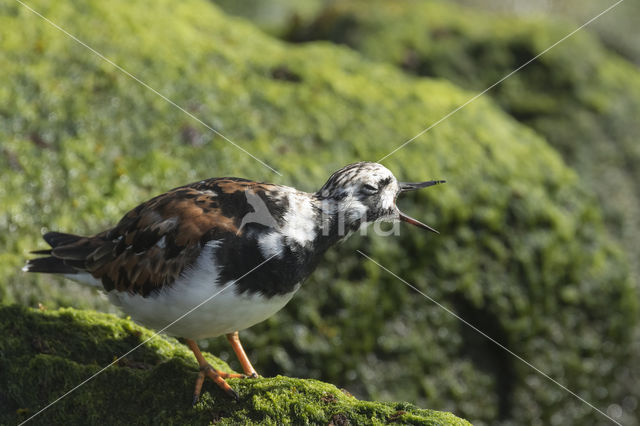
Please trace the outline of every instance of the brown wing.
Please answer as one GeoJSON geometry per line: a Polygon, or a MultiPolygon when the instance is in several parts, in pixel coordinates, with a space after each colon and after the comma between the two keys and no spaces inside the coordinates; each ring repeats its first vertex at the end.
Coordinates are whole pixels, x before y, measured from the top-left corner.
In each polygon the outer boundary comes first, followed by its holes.
{"type": "Polygon", "coordinates": [[[231,235],[238,237],[238,226],[243,215],[250,211],[243,192],[250,187],[255,191],[265,191],[264,185],[248,181],[224,179],[212,179],[172,190],[141,205],[128,213],[115,228],[94,237],[102,242],[85,260],[85,268],[96,278],[100,279],[107,291],[115,289],[145,296],[175,281],[185,268],[195,261],[206,241],[231,235]],[[221,203],[226,207],[223,215],[221,203]]]}
{"type": "MultiPolygon", "coordinates": [[[[52,248],[34,253],[48,256],[29,260],[25,267],[26,271],[71,274],[87,271],[100,280],[107,291],[115,289],[145,296],[173,283],[185,269],[195,262],[207,241],[220,240],[222,248],[242,245],[243,234],[238,228],[243,217],[254,209],[247,201],[246,190],[270,199],[278,186],[234,178],[214,178],[171,190],[140,205],[125,215],[114,228],[91,237],[85,237],[55,232],[48,233],[44,237],[52,248]]],[[[278,217],[279,203],[267,200],[274,216],[278,217]]]]}

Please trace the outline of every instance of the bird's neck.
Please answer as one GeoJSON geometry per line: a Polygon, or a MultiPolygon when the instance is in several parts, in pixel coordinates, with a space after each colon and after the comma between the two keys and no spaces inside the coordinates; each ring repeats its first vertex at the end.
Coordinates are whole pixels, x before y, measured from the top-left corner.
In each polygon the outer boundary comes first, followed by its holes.
{"type": "MultiPolygon", "coordinates": [[[[287,194],[286,204],[281,203],[282,207],[286,205],[285,211],[274,225],[279,227],[279,232],[286,237],[283,241],[290,249],[309,259],[319,257],[329,248],[346,238],[360,227],[363,209],[358,201],[321,197],[318,193],[314,194],[297,191],[287,194]]],[[[265,220],[259,223],[266,224],[265,220]]]]}
{"type": "Polygon", "coordinates": [[[345,203],[333,199],[321,198],[314,195],[311,199],[316,215],[316,235],[313,243],[314,249],[323,252],[333,245],[347,238],[360,227],[361,221],[359,217],[355,218],[352,213],[347,209],[345,203]]]}

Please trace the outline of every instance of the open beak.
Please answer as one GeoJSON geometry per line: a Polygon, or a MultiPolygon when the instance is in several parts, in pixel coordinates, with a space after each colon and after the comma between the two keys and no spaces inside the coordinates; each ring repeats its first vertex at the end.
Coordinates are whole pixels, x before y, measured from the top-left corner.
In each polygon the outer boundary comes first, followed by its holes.
{"type": "MultiPolygon", "coordinates": [[[[403,182],[399,183],[400,187],[400,192],[406,192],[428,187],[438,184],[447,182],[444,180],[434,180],[418,183],[411,183],[403,182]]],[[[400,220],[408,223],[423,229],[439,234],[439,232],[433,228],[399,211],[399,216],[400,220]]]]}
{"type": "Polygon", "coordinates": [[[400,182],[399,184],[400,188],[400,192],[406,192],[415,190],[435,185],[442,183],[446,183],[446,180],[434,180],[418,183],[414,183],[400,182]]]}

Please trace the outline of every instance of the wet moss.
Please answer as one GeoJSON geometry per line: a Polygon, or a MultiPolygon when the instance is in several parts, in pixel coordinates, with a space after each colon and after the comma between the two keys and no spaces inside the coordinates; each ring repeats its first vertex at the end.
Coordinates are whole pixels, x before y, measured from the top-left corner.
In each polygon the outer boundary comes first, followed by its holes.
{"type": "MultiPolygon", "coordinates": [[[[600,408],[633,394],[633,353],[631,324],[637,322],[637,300],[621,248],[607,235],[597,200],[561,156],[534,132],[514,120],[489,99],[483,97],[382,162],[403,180],[448,179],[448,184],[399,199],[400,208],[442,231],[440,237],[400,226],[399,235],[355,237],[328,253],[321,266],[284,311],[241,335],[258,371],[267,376],[285,375],[329,381],[365,399],[407,401],[491,423],[499,421],[593,423],[593,411],[513,358],[497,358],[495,348],[466,331],[459,321],[354,252],[358,247],[450,309],[463,312],[470,323],[486,325],[501,342],[600,408]]],[[[350,50],[325,43],[295,47],[271,38],[245,22],[222,14],[209,1],[59,2],[33,1],[30,5],[284,174],[280,177],[77,44],[17,3],[0,6],[0,78],[13,83],[0,87],[0,171],[0,288],[2,302],[114,310],[97,292],[51,277],[22,274],[19,270],[30,249],[44,247],[39,235],[46,229],[82,233],[95,233],[114,224],[130,207],[172,187],[211,176],[237,176],[292,185],[308,191],[318,189],[331,172],[350,162],[380,158],[473,96],[450,82],[406,75],[393,66],[373,62],[350,50]]],[[[209,342],[208,350],[233,364],[227,345],[219,339],[209,342]]],[[[192,387],[193,376],[177,375],[176,387],[192,387]]],[[[169,376],[178,357],[156,373],[169,376]]],[[[111,387],[88,388],[102,395],[118,383],[115,377],[111,387]]]]}
{"type": "MultiPolygon", "coordinates": [[[[240,402],[231,401],[212,383],[206,382],[201,400],[192,408],[190,399],[198,368],[195,359],[188,348],[174,339],[164,336],[158,336],[128,320],[105,314],[68,308],[52,311],[45,311],[12,306],[0,308],[0,398],[0,424],[15,424],[25,420],[90,377],[96,375],[34,418],[33,424],[85,424],[89,423],[136,424],[160,423],[167,424],[274,424],[329,423],[332,419],[341,418],[344,424],[387,423],[391,421],[420,425],[466,425],[470,424],[448,413],[421,409],[406,403],[385,403],[361,401],[326,383],[285,377],[250,379],[233,379],[229,381],[240,394],[240,402]],[[103,368],[139,345],[137,349],[100,373],[103,368]]],[[[218,369],[233,372],[225,363],[205,352],[205,357],[218,369]]]]}

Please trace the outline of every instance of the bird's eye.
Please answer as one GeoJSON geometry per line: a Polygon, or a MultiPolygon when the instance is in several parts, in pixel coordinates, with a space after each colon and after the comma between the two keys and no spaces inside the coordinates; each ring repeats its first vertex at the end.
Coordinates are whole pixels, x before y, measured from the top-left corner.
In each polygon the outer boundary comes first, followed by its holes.
{"type": "Polygon", "coordinates": [[[372,185],[368,184],[364,184],[362,188],[363,192],[364,192],[371,195],[377,193],[379,189],[376,187],[372,185]]]}

